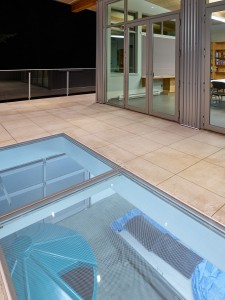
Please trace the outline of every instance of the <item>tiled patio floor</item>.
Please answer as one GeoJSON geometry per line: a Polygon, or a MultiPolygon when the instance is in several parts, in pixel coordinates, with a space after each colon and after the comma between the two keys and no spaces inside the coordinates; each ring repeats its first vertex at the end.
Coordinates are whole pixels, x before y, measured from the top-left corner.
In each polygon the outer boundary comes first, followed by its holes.
{"type": "Polygon", "coordinates": [[[220,134],[187,128],[173,122],[110,106],[95,103],[95,94],[88,94],[65,97],[6,103],[0,103],[0,146],[8,145],[59,133],[65,133],[110,159],[176,198],[215,220],[225,226],[225,136],[220,134]]]}

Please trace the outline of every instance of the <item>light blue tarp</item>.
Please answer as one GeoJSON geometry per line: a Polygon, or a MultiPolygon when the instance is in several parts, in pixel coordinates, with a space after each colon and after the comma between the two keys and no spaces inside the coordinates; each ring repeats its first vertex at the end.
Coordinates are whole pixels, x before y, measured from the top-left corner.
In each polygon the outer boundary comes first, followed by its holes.
{"type": "Polygon", "coordinates": [[[192,276],[192,284],[194,299],[197,300],[225,300],[225,273],[224,273],[216,267],[206,260],[204,260],[196,267],[195,271],[192,276]]]}

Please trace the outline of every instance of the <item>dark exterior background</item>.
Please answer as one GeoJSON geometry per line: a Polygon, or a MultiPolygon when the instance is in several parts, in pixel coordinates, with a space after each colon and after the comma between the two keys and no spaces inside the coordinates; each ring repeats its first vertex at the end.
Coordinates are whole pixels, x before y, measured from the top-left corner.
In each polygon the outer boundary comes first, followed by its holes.
{"type": "Polygon", "coordinates": [[[87,68],[94,68],[96,59],[96,12],[85,10],[79,13],[72,13],[69,5],[59,3],[53,0],[2,0],[0,4],[0,70],[13,69],[36,69],[55,68],[74,68],[78,67],[87,68]],[[7,35],[4,39],[1,38],[7,35]]]}

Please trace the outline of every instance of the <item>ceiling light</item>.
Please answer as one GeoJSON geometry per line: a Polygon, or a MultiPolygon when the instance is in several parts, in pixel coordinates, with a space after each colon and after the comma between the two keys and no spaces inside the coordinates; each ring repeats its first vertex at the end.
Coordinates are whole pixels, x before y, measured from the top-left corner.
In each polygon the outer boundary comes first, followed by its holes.
{"type": "Polygon", "coordinates": [[[111,37],[118,38],[124,38],[124,36],[120,35],[111,35],[111,37]]]}

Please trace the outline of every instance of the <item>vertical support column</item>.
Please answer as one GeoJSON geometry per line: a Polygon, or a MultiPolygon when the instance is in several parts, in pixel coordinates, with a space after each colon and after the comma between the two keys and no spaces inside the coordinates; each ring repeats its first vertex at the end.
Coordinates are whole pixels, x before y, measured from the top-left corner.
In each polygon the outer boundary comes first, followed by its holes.
{"type": "Polygon", "coordinates": [[[28,100],[32,99],[31,98],[31,73],[29,70],[28,75],[28,100]]]}
{"type": "Polygon", "coordinates": [[[104,81],[105,83],[104,75],[105,77],[104,64],[105,58],[103,48],[104,50],[104,27],[105,29],[104,22],[104,5],[103,0],[97,0],[96,11],[96,19],[97,23],[96,28],[97,35],[96,40],[96,102],[100,103],[104,103],[104,81]]]}
{"type": "Polygon", "coordinates": [[[203,0],[184,0],[182,4],[181,23],[181,59],[180,63],[181,67],[180,72],[180,123],[188,127],[199,128],[201,127],[201,88],[203,75],[201,66],[203,53],[202,46],[202,32],[201,28],[202,24],[202,12],[204,8],[203,0]]]}
{"type": "Polygon", "coordinates": [[[69,93],[69,71],[67,71],[67,80],[66,78],[67,82],[66,94],[68,97],[69,93]]]}

